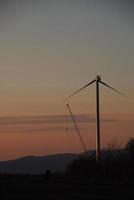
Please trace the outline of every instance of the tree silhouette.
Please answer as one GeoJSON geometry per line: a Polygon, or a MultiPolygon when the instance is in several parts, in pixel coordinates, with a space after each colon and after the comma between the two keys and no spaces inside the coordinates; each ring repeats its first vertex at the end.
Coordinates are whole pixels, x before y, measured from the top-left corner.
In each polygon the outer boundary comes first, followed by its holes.
{"type": "Polygon", "coordinates": [[[129,162],[131,173],[133,173],[134,175],[134,138],[131,138],[128,142],[126,146],[126,151],[127,149],[129,162]]]}

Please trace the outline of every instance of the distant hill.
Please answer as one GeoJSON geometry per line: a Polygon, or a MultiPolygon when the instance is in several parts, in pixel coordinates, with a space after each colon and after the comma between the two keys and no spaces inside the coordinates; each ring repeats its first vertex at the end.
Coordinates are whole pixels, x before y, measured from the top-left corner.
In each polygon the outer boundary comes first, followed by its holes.
{"type": "MultiPolygon", "coordinates": [[[[14,160],[4,161],[0,161],[0,173],[4,173],[21,174],[41,174],[45,173],[48,169],[52,171],[53,172],[57,171],[62,172],[64,171],[67,165],[80,156],[84,155],[84,153],[78,154],[68,153],[64,153],[66,154],[59,154],[44,156],[30,156],[24,157],[14,160]]],[[[126,155],[126,153],[124,149],[122,149],[118,150],[106,151],[102,150],[101,153],[101,158],[104,160],[108,158],[106,157],[110,155],[116,159],[118,159],[122,154],[125,155],[126,155]]],[[[89,156],[93,158],[95,158],[95,150],[89,150],[88,153],[89,156]]]]}
{"type": "Polygon", "coordinates": [[[46,170],[49,169],[53,172],[55,171],[59,171],[61,172],[65,170],[66,165],[70,163],[72,161],[77,157],[78,157],[78,154],[71,154],[67,153],[65,154],[60,154],[44,156],[31,156],[20,158],[15,160],[5,161],[0,161],[0,173],[6,173],[25,174],[38,174],[45,173],[46,170]]]}

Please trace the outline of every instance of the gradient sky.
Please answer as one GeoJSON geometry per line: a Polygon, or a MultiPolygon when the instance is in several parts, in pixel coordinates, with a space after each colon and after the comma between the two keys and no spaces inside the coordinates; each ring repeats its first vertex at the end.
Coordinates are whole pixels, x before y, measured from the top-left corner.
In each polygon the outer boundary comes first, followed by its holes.
{"type": "MultiPolygon", "coordinates": [[[[37,0],[39,1],[31,0],[4,0],[0,2],[0,83],[0,116],[11,116],[31,116],[68,114],[63,102],[64,98],[87,82],[92,80],[97,74],[101,74],[103,80],[117,89],[125,93],[129,96],[129,100],[124,99],[111,91],[103,87],[101,89],[101,113],[121,113],[121,118],[127,114],[130,120],[134,112],[134,18],[134,3],[130,0],[104,0],[37,0]]],[[[79,95],[73,98],[70,102],[75,113],[95,113],[95,96],[94,85],[79,95]]],[[[10,148],[14,143],[9,138],[13,137],[14,141],[17,136],[5,136],[1,129],[1,138],[7,138],[10,148]]],[[[23,155],[23,151],[19,154],[15,153],[17,148],[11,156],[1,154],[2,159],[23,155]]],[[[7,131],[13,134],[18,134],[13,124],[7,131]]],[[[50,151],[45,150],[40,153],[47,153],[56,152],[56,150],[50,151]]],[[[35,144],[33,153],[40,151],[35,144]]],[[[24,142],[18,141],[17,146],[25,144],[24,142]]],[[[131,122],[129,130],[133,128],[133,122],[131,122]]],[[[57,149],[56,143],[51,142],[57,149]]],[[[55,139],[51,137],[49,143],[55,139]]],[[[27,154],[33,152],[27,150],[27,154]]],[[[62,147],[59,151],[62,151],[62,147]]]]}

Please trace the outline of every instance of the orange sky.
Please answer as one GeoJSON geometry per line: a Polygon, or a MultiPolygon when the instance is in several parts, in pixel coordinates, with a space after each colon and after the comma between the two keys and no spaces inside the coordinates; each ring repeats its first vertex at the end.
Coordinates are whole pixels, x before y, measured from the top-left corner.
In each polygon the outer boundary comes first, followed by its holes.
{"type": "MultiPolygon", "coordinates": [[[[102,80],[113,87],[129,96],[129,99],[125,99],[104,86],[100,87],[100,107],[101,113],[108,113],[104,115],[109,121],[103,121],[102,128],[102,147],[116,138],[122,146],[130,137],[133,137],[134,89],[134,22],[133,1],[90,1],[85,0],[79,1],[66,0],[48,1],[15,0],[9,1],[5,0],[1,2],[0,11],[0,94],[0,159],[9,159],[27,155],[41,155],[62,152],[78,152],[82,150],[79,141],[73,132],[72,125],[67,123],[63,120],[54,123],[46,121],[46,117],[42,124],[40,116],[49,116],[68,115],[65,105],[64,99],[74,91],[93,80],[99,73],[102,77],[102,80]],[[65,127],[69,125],[71,132],[65,132],[65,127]],[[37,122],[34,124],[31,120],[34,115],[37,122]],[[20,119],[18,116],[25,116],[20,119]]],[[[74,114],[89,114],[92,118],[96,113],[95,92],[95,86],[92,86],[69,100],[72,110],[74,114]]],[[[84,138],[89,148],[95,148],[95,122],[93,123],[82,123],[84,138]]]]}
{"type": "MultiPolygon", "coordinates": [[[[0,129],[0,160],[15,159],[13,158],[29,155],[43,155],[59,153],[70,152],[82,152],[83,150],[79,141],[79,139],[74,129],[73,125],[68,116],[60,116],[62,117],[57,116],[53,117],[53,116],[49,117],[25,117],[17,118],[19,117],[5,118],[1,118],[0,129]],[[68,131],[65,129],[68,128],[68,131]]],[[[126,115],[122,116],[122,114],[106,114],[108,115],[103,115],[102,119],[101,128],[101,140],[102,148],[108,145],[108,143],[112,143],[114,139],[117,145],[121,147],[127,142],[129,138],[133,137],[134,133],[134,115],[130,116],[131,115],[126,115]]],[[[91,114],[90,118],[89,123],[85,122],[78,123],[81,130],[82,135],[86,145],[90,149],[95,149],[95,116],[91,114]]],[[[77,121],[80,122],[80,119],[77,121]]]]}

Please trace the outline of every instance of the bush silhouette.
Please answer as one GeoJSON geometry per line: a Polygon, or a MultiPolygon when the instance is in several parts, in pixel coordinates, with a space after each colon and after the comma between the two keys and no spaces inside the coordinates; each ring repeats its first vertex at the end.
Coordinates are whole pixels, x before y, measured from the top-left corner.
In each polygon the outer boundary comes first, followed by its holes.
{"type": "Polygon", "coordinates": [[[67,167],[66,173],[72,177],[73,179],[73,177],[81,179],[85,179],[96,175],[97,173],[97,166],[95,158],[91,157],[81,156],[79,157],[69,164],[67,167]]]}
{"type": "Polygon", "coordinates": [[[91,156],[87,157],[88,156],[81,156],[76,159],[67,166],[67,168],[66,172],[71,178],[84,179],[89,179],[94,180],[94,177],[96,180],[101,178],[106,180],[109,179],[112,181],[128,180],[133,179],[134,171],[134,139],[130,139],[126,145],[127,146],[123,149],[113,149],[109,148],[102,151],[101,152],[101,167],[99,171],[98,168],[95,157],[95,154],[91,156]]]}
{"type": "Polygon", "coordinates": [[[132,159],[133,161],[134,157],[134,139],[132,137],[128,142],[126,146],[126,149],[128,152],[131,160],[132,159]]]}

